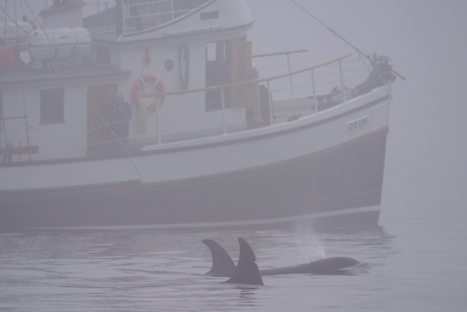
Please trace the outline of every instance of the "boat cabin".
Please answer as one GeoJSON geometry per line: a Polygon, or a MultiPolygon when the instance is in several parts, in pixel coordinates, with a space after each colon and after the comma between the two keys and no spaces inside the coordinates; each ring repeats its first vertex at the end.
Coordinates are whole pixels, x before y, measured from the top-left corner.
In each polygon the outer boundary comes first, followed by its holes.
{"type": "MultiPolygon", "coordinates": [[[[22,21],[14,21],[7,13],[0,30],[0,150],[5,163],[98,157],[118,157],[140,151],[148,146],[167,144],[243,131],[280,122],[294,121],[301,116],[334,106],[384,83],[380,74],[373,75],[373,79],[352,90],[343,80],[342,62],[347,56],[313,67],[297,70],[291,67],[290,56],[307,50],[255,55],[247,34],[254,22],[246,0],[116,0],[114,4],[86,17],[82,17],[83,2],[79,0],[57,1],[41,12],[42,24],[38,26],[25,16],[22,21]],[[277,56],[286,57],[287,63],[284,74],[260,77],[255,64],[263,59],[277,56]],[[337,75],[330,92],[320,90],[315,73],[323,66],[332,66],[337,75]],[[284,98],[284,89],[289,90],[284,98]]],[[[328,89],[331,85],[326,81],[323,86],[328,89]]]]}
{"type": "MultiPolygon", "coordinates": [[[[234,90],[208,89],[215,85],[226,85],[252,79],[251,44],[246,38],[246,33],[253,23],[246,1],[171,0],[120,1],[115,5],[81,20],[83,24],[77,25],[78,18],[69,17],[81,11],[82,1],[59,1],[41,13],[45,25],[54,27],[29,29],[26,43],[19,47],[2,47],[2,55],[22,56],[1,67],[0,86],[1,147],[15,147],[36,146],[34,155],[18,155],[18,158],[38,160],[106,155],[106,141],[115,141],[113,121],[127,123],[129,140],[128,148],[134,149],[145,145],[219,133],[224,128],[245,128],[245,112],[252,93],[242,86],[234,90]],[[129,120],[109,120],[107,105],[119,100],[130,106],[129,120]],[[187,90],[200,89],[196,93],[187,90]]],[[[24,30],[12,24],[7,28],[13,35],[15,28],[24,30]]]]}

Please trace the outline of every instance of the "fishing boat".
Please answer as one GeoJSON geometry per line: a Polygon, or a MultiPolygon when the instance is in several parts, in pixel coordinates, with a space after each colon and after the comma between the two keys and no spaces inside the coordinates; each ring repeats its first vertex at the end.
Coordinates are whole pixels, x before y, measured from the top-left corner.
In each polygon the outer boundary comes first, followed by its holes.
{"type": "Polygon", "coordinates": [[[298,68],[292,64],[293,57],[306,50],[282,51],[254,54],[248,33],[255,23],[246,0],[120,0],[86,17],[82,13],[85,3],[79,0],[57,1],[40,12],[40,19],[25,16],[18,22],[6,7],[1,8],[0,45],[0,231],[30,228],[119,226],[192,227],[241,225],[309,220],[317,226],[350,225],[375,226],[379,221],[392,83],[396,78],[387,57],[374,55],[361,66],[363,75],[356,76],[353,66],[359,58],[348,55],[337,56],[314,65],[298,68]],[[282,73],[262,74],[260,62],[284,66],[282,73]]]}

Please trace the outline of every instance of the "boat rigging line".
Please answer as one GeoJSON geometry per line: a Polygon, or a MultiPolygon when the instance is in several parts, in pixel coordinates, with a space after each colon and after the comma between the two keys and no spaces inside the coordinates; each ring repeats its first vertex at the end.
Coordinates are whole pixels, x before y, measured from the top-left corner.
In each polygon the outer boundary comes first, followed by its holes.
{"type": "MultiPolygon", "coordinates": [[[[8,1],[6,1],[4,7],[0,5],[0,10],[4,13],[5,19],[4,17],[5,29],[8,29],[8,20],[9,20],[14,24],[16,28],[16,32],[18,33],[18,29],[25,33],[27,33],[27,29],[26,31],[18,22],[18,20],[17,16],[13,17],[9,14],[8,9],[8,1]]],[[[50,44],[54,46],[56,46],[56,45],[51,39],[47,31],[43,26],[40,20],[37,16],[36,14],[30,6],[27,0],[23,0],[20,4],[25,4],[27,8],[31,14],[34,21],[40,28],[44,33],[46,37],[50,44]]],[[[17,15],[17,3],[15,3],[14,10],[15,15],[17,15]]]]}
{"type": "MultiPolygon", "coordinates": [[[[293,4],[303,12],[324,27],[329,31],[335,36],[348,45],[358,53],[363,56],[371,62],[373,61],[373,57],[365,53],[355,45],[336,31],[313,14],[303,6],[300,4],[295,0],[291,0],[289,1],[293,4]]],[[[392,73],[396,75],[398,77],[405,81],[406,79],[405,77],[393,69],[391,69],[392,73]]]]}
{"type": "Polygon", "coordinates": [[[28,1],[28,0],[23,1],[30,12],[32,16],[32,17],[41,29],[45,35],[50,44],[51,44],[56,47],[56,45],[51,39],[47,31],[43,26],[40,20],[35,13],[31,7],[28,1]]]}
{"type": "Polygon", "coordinates": [[[4,7],[0,6],[0,10],[2,10],[4,14],[5,17],[1,19],[4,21],[5,25],[5,30],[7,30],[9,28],[8,21],[9,20],[15,25],[16,29],[17,32],[19,28],[22,32],[26,32],[26,30],[19,25],[16,19],[9,14],[7,8],[8,7],[4,7]]]}

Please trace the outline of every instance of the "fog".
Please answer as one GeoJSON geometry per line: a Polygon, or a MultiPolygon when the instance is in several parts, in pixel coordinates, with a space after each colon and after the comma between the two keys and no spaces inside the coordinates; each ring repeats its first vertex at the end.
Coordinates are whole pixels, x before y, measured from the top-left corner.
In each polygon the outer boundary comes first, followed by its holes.
{"type": "MultiPolygon", "coordinates": [[[[396,69],[406,77],[407,81],[398,80],[393,87],[393,102],[390,120],[390,131],[387,151],[383,208],[383,222],[396,221],[407,207],[443,209],[458,209],[465,205],[465,190],[467,186],[467,104],[465,97],[467,58],[467,2],[461,0],[437,1],[414,0],[408,1],[334,1],[301,1],[303,5],[367,54],[375,52],[389,55],[396,69]]],[[[252,35],[258,50],[274,50],[280,47],[300,48],[304,45],[311,51],[312,61],[319,61],[343,52],[355,52],[287,1],[251,0],[257,23],[252,35]]]]}
{"type": "MultiPolygon", "coordinates": [[[[152,311],[156,310],[219,311],[219,307],[232,311],[441,311],[459,311],[465,308],[465,266],[467,163],[467,0],[295,0],[366,54],[387,55],[396,71],[405,77],[392,83],[388,141],[384,151],[384,131],[380,131],[367,143],[348,150],[352,127],[369,127],[371,111],[325,128],[292,137],[290,129],[277,136],[266,134],[262,142],[257,143],[239,130],[242,149],[230,146],[217,136],[228,134],[224,112],[217,114],[216,136],[199,150],[182,141],[172,141],[174,148],[164,152],[163,139],[150,137],[147,144],[130,157],[115,155],[93,167],[82,165],[88,160],[102,159],[85,149],[78,161],[59,160],[57,167],[45,174],[29,165],[0,163],[0,196],[17,187],[0,202],[0,310],[30,311],[99,310],[152,311]],[[265,279],[266,288],[228,287],[219,280],[202,276],[210,264],[208,255],[200,244],[203,238],[216,238],[231,252],[238,252],[237,236],[246,237],[252,243],[258,262],[268,268],[296,264],[330,255],[354,257],[368,263],[367,271],[345,276],[324,276],[296,275],[265,279]],[[380,200],[380,171],[360,173],[367,168],[380,168],[385,153],[380,226],[345,229],[339,227],[322,233],[305,221],[263,227],[262,212],[273,213],[271,220],[289,221],[287,213],[301,215],[305,208],[341,209],[350,203],[358,210],[368,202],[375,206],[380,200]],[[44,184],[65,191],[39,196],[44,213],[35,206],[35,196],[44,184]],[[340,141],[341,157],[324,139],[340,141]],[[15,220],[34,230],[16,232],[15,220]],[[302,156],[313,150],[313,157],[299,157],[287,165],[295,151],[302,156]],[[21,188],[33,191],[22,199],[21,188]],[[361,177],[358,185],[349,174],[361,177]],[[275,171],[271,164],[285,164],[275,171]],[[203,152],[214,146],[210,155],[203,152]],[[282,145],[273,145],[276,137],[282,145]]],[[[253,42],[253,55],[304,49],[309,51],[291,56],[294,69],[321,63],[351,53],[358,60],[358,53],[288,0],[249,0],[255,23],[247,38],[253,42]]],[[[121,44],[135,56],[133,72],[104,73],[134,79],[136,83],[125,81],[127,102],[134,101],[133,92],[145,65],[160,62],[159,73],[164,73],[172,86],[182,86],[175,78],[174,63],[182,60],[179,41],[160,45],[172,54],[151,54],[144,44],[121,44]]],[[[192,62],[191,88],[208,86],[204,67],[208,67],[207,45],[197,46],[201,62],[192,62]]],[[[0,6],[18,4],[17,16],[31,15],[28,4],[36,13],[52,0],[14,1],[0,0],[0,6]]],[[[71,88],[69,99],[89,99],[85,81],[71,88]]],[[[114,3],[110,0],[86,0],[85,14],[114,3]]],[[[167,96],[163,109],[193,111],[191,94],[187,105],[173,108],[178,103],[167,96]]],[[[308,122],[299,114],[287,116],[280,128],[308,122]]],[[[175,116],[167,124],[179,122],[196,139],[190,127],[192,120],[175,116]]],[[[52,124],[50,140],[43,146],[52,150],[61,133],[54,132],[52,124]]],[[[269,61],[268,66],[285,68],[284,57],[269,61]]],[[[96,102],[108,100],[106,92],[116,93],[112,85],[96,102]]],[[[267,127],[253,125],[250,130],[267,133],[267,127]]],[[[375,114],[385,115],[384,105],[375,106],[375,114]]],[[[110,83],[99,77],[91,77],[96,85],[110,83]]],[[[223,75],[212,75],[213,83],[223,83],[223,75]]],[[[37,100],[37,96],[22,93],[22,100],[37,100]]],[[[45,169],[54,159],[36,163],[45,169]]],[[[14,105],[18,114],[26,114],[21,105],[14,105]]],[[[203,114],[209,109],[202,98],[203,114]]],[[[225,90],[220,97],[224,111],[225,90]]],[[[69,117],[80,112],[74,106],[69,117]]],[[[314,97],[314,111],[320,113],[314,97]]],[[[48,128],[37,121],[37,128],[48,128]]],[[[329,124],[342,117],[334,116],[329,124]]]]}

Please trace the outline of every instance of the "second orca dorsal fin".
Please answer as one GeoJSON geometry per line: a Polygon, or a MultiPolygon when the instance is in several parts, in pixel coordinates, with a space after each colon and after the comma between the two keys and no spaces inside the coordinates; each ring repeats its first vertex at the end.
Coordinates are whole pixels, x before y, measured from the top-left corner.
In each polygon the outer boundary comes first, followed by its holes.
{"type": "Polygon", "coordinates": [[[231,278],[226,282],[231,283],[245,284],[252,285],[264,285],[259,269],[256,263],[256,258],[254,253],[251,247],[245,239],[239,237],[240,253],[239,259],[237,265],[231,278]]]}
{"type": "Polygon", "coordinates": [[[205,273],[205,275],[219,277],[231,277],[235,269],[235,265],[232,259],[225,249],[219,244],[215,241],[211,239],[206,239],[202,241],[209,249],[211,253],[212,261],[212,266],[209,272],[205,273]]]}

